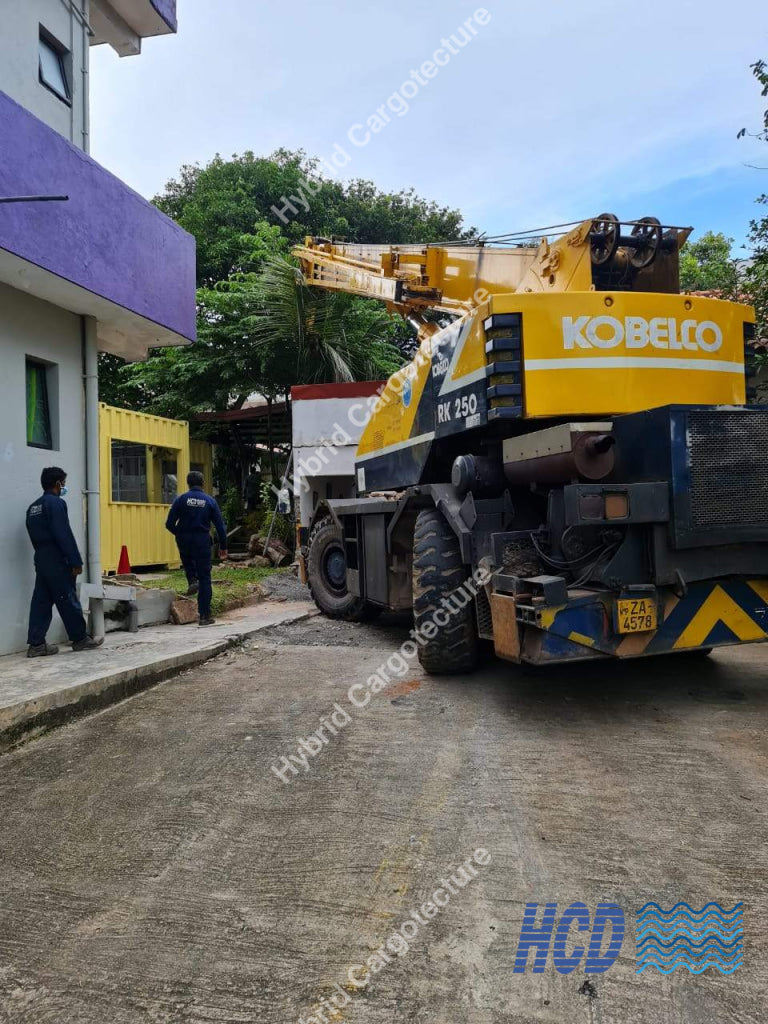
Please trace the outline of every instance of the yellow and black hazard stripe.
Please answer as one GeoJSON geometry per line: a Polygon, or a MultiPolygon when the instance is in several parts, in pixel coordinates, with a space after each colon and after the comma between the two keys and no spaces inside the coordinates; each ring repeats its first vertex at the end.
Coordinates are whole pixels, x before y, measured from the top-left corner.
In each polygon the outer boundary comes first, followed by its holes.
{"type": "Polygon", "coordinates": [[[658,591],[659,627],[646,633],[621,634],[616,631],[614,611],[616,596],[603,593],[582,597],[566,605],[540,609],[536,625],[544,634],[537,652],[542,661],[568,660],[575,657],[585,657],[587,647],[596,654],[631,657],[768,640],[768,579],[731,578],[726,580],[708,581],[691,584],[682,598],[666,588],[658,591]]]}

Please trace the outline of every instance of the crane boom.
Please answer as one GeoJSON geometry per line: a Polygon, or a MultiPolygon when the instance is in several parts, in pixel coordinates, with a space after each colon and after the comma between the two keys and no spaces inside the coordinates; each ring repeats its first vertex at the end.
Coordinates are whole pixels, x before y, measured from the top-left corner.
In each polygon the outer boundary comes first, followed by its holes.
{"type": "Polygon", "coordinates": [[[531,246],[498,249],[481,246],[417,245],[360,245],[308,237],[304,245],[296,247],[294,252],[301,260],[303,273],[308,284],[382,300],[405,316],[429,308],[455,313],[466,312],[493,293],[516,291],[536,259],[537,249],[531,246]]]}
{"type": "Polygon", "coordinates": [[[462,315],[498,294],[604,290],[612,289],[673,293],[679,290],[678,254],[691,229],[667,227],[652,218],[627,223],[632,232],[622,233],[622,224],[614,216],[607,214],[585,221],[551,243],[545,237],[509,247],[455,244],[369,245],[311,237],[293,251],[300,259],[305,279],[310,285],[378,299],[407,317],[429,308],[462,315]]]}

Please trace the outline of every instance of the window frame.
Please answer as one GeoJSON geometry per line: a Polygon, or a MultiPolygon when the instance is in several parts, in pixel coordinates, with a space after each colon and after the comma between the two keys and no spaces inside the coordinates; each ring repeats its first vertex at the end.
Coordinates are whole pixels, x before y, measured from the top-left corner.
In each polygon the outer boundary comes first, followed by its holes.
{"type": "Polygon", "coordinates": [[[49,366],[41,361],[26,356],[25,361],[25,380],[26,442],[27,447],[35,448],[39,450],[52,451],[57,450],[55,442],[54,425],[49,384],[49,366]],[[29,369],[34,369],[37,375],[38,382],[42,381],[42,401],[46,427],[49,443],[45,444],[30,440],[29,379],[29,369]]]}
{"type": "Polygon", "coordinates": [[[72,85],[69,72],[70,58],[70,51],[55,39],[41,24],[39,30],[38,57],[38,77],[41,85],[68,106],[72,106],[72,85]],[[44,46],[57,60],[66,95],[63,95],[57,87],[46,80],[43,70],[42,55],[41,51],[44,46]]]}

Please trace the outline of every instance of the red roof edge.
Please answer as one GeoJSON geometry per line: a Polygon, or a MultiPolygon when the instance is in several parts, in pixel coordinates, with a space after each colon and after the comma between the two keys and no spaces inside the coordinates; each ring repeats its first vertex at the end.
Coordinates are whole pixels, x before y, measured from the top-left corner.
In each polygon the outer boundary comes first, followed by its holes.
{"type": "Polygon", "coordinates": [[[304,385],[296,385],[291,388],[291,397],[292,401],[323,399],[356,398],[373,396],[379,394],[383,389],[386,383],[385,381],[364,381],[360,382],[350,382],[304,385]]]}

